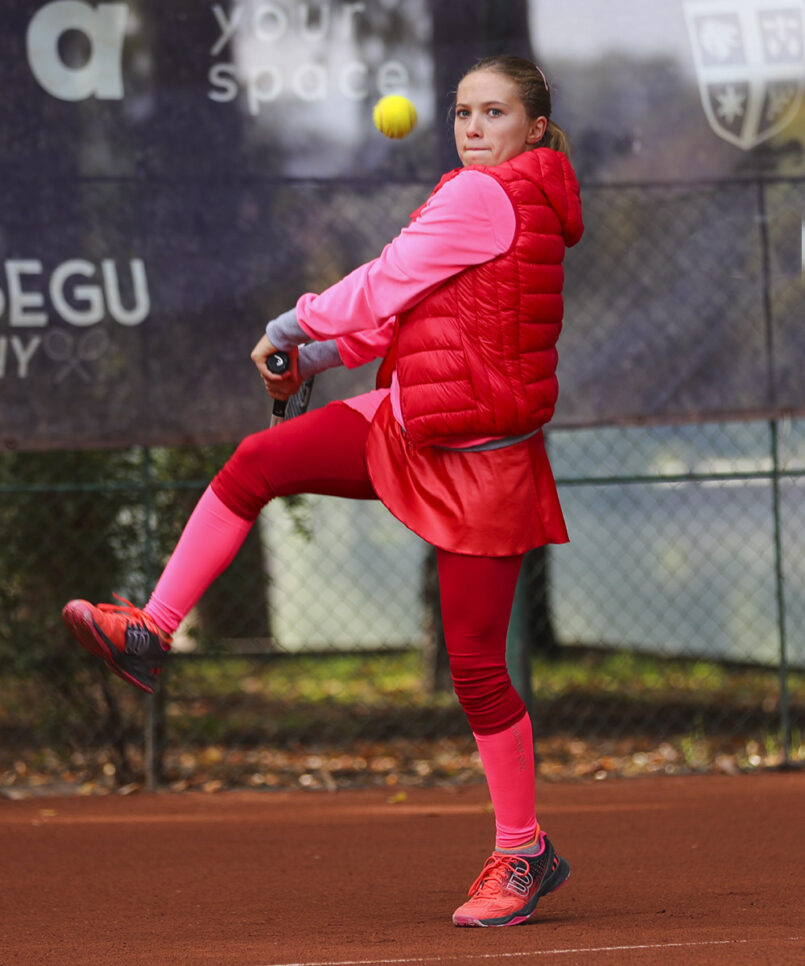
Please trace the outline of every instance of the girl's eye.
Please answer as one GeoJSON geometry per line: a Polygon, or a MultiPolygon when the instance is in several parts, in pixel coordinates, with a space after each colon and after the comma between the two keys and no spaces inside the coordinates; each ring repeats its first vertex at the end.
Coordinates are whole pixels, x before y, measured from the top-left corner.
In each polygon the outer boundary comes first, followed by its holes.
{"type": "Polygon", "coordinates": [[[469,116],[469,111],[465,109],[458,109],[456,112],[456,116],[460,118],[464,119],[469,116]]]}
{"type": "Polygon", "coordinates": [[[489,114],[494,117],[500,116],[503,114],[502,113],[501,109],[496,108],[492,108],[489,110],[489,114]]]}

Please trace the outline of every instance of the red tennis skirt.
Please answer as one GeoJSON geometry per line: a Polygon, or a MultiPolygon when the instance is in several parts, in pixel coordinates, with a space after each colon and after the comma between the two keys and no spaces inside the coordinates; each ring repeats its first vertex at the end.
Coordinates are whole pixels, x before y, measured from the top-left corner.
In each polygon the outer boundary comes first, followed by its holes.
{"type": "Polygon", "coordinates": [[[417,447],[409,440],[393,415],[389,397],[380,404],[371,425],[366,448],[368,472],[379,498],[395,517],[431,545],[457,553],[481,556],[510,556],[550,543],[566,543],[569,539],[553,476],[541,432],[520,443],[495,450],[462,452],[430,446],[417,447]]]}

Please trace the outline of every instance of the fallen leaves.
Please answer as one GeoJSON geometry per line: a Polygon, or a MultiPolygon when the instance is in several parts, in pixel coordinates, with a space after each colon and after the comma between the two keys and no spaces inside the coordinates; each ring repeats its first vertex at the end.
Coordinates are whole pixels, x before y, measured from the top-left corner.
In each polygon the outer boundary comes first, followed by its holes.
{"type": "MultiPolygon", "coordinates": [[[[405,802],[407,788],[427,786],[459,786],[484,781],[480,758],[471,735],[436,738],[396,739],[356,742],[349,750],[320,743],[314,747],[229,747],[221,743],[165,749],[161,786],[176,792],[195,791],[211,794],[234,788],[270,790],[306,789],[333,792],[343,788],[376,787],[389,788],[389,804],[405,802]]],[[[730,774],[783,764],[779,747],[744,738],[723,739],[683,736],[658,742],[640,736],[615,740],[556,735],[537,742],[537,776],[542,781],[594,781],[660,774],[679,774],[704,771],[730,774]]],[[[144,787],[144,781],[120,783],[108,750],[60,757],[52,748],[29,753],[19,752],[15,761],[0,774],[0,797],[19,798],[53,794],[101,795],[134,793],[144,787]]],[[[795,749],[796,760],[805,760],[805,745],[795,749]]]]}

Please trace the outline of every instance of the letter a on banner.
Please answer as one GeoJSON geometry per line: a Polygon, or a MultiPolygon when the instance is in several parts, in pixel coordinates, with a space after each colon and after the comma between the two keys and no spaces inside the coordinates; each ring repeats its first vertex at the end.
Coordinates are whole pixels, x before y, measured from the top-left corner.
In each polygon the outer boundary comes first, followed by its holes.
{"type": "Polygon", "coordinates": [[[95,8],[79,0],[57,0],[42,7],[31,19],[26,36],[27,55],[32,72],[41,86],[53,96],[66,101],[76,101],[95,96],[101,99],[123,99],[122,52],[129,6],[124,3],[101,3],[95,8]],[[58,45],[62,35],[71,29],[84,33],[90,44],[91,52],[87,63],[77,69],[66,65],[61,58],[58,45]]]}

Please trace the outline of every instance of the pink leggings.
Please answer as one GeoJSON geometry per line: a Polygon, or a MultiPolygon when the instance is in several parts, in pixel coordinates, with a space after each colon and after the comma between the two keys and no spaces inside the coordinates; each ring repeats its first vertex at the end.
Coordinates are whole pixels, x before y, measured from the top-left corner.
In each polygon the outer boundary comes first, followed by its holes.
{"type": "MultiPolygon", "coordinates": [[[[245,439],[199,501],[145,609],[167,631],[175,630],[209,585],[230,563],[263,506],[273,497],[307,492],[359,499],[376,499],[364,458],[369,421],[342,403],[335,403],[245,439]]],[[[495,813],[497,848],[516,848],[532,842],[537,832],[533,740],[530,719],[508,676],[505,659],[507,626],[522,557],[476,557],[437,550],[444,631],[455,690],[474,733],[486,774],[495,813]]]]}
{"type": "MultiPolygon", "coordinates": [[[[377,499],[366,468],[365,451],[369,422],[359,413],[341,403],[333,403],[273,428],[247,437],[212,482],[212,491],[227,508],[246,521],[253,521],[270,498],[295,494],[312,493],[359,499],[377,499]]],[[[437,554],[443,623],[454,688],[474,733],[481,735],[494,734],[511,726],[523,717],[526,707],[509,680],[505,657],[508,624],[522,556],[474,557],[438,549],[437,554]]]]}

